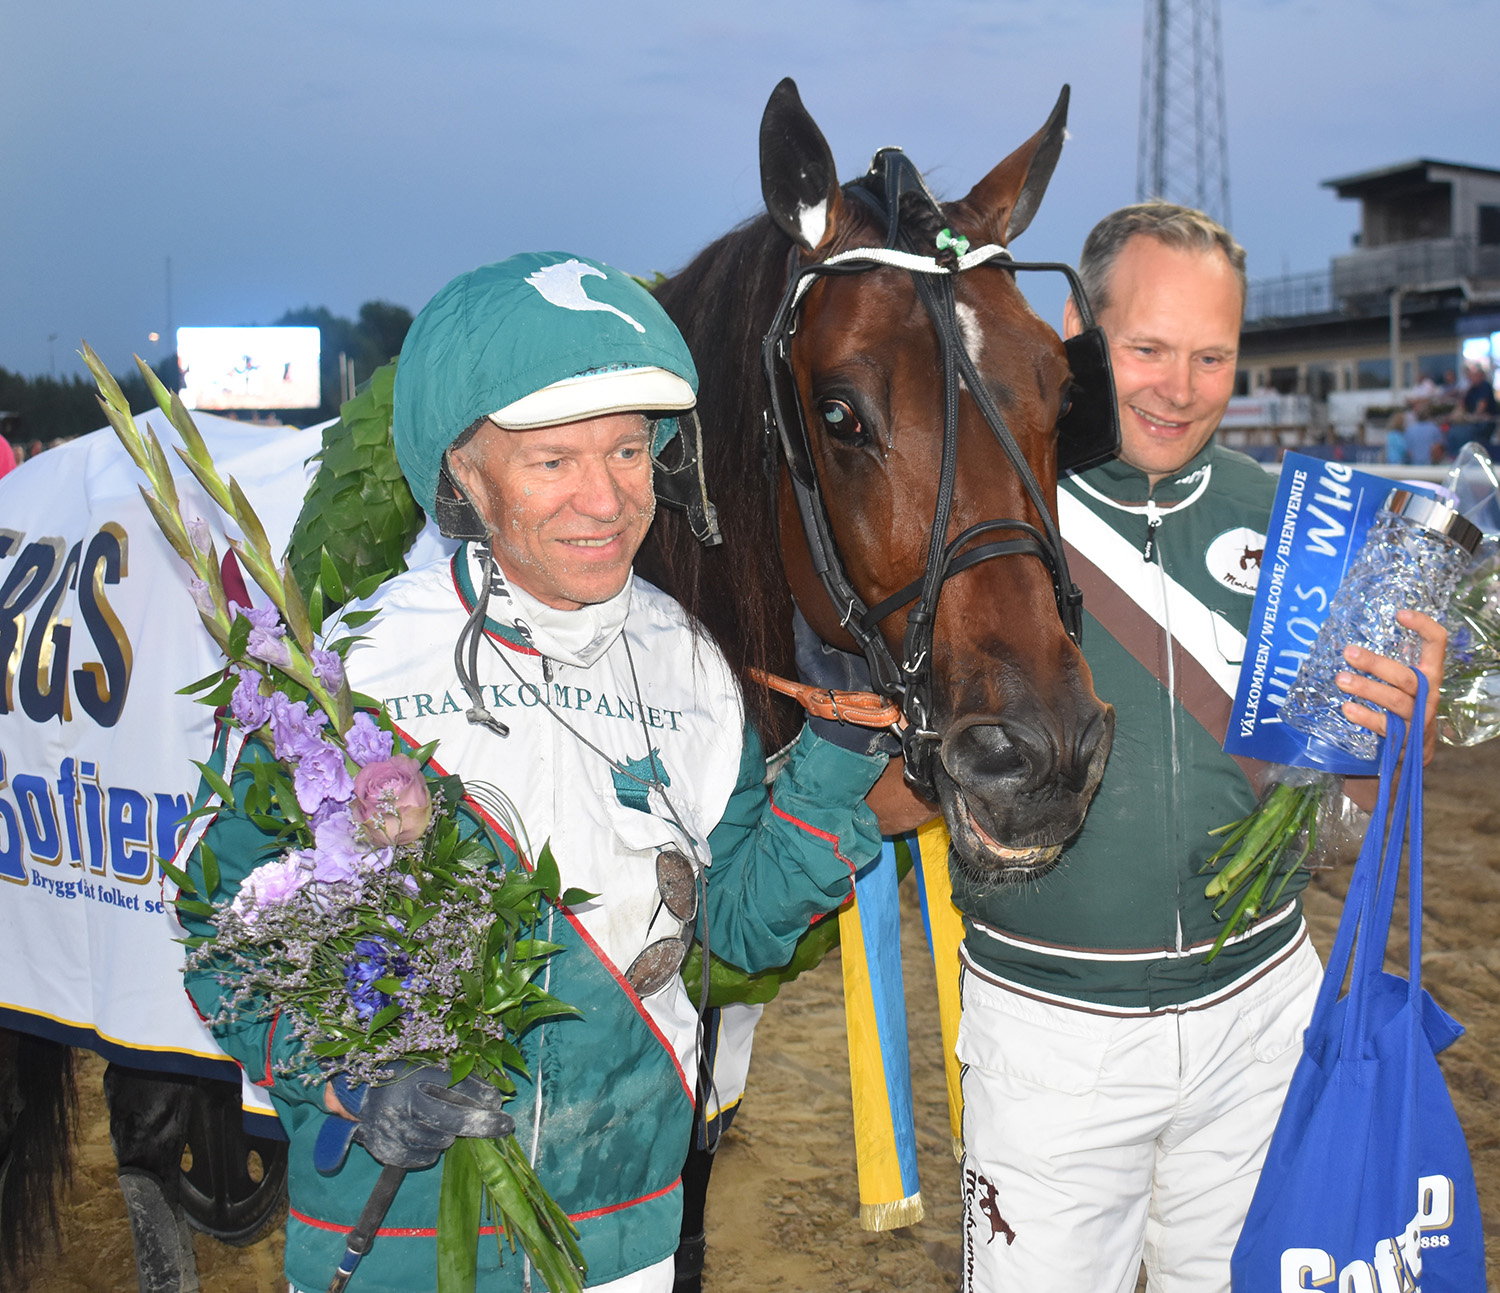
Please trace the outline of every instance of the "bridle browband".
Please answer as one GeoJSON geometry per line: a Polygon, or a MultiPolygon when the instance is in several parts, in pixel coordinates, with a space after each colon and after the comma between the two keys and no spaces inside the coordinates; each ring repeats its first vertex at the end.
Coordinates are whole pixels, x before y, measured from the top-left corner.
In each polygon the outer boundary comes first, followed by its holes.
{"type": "MultiPolygon", "coordinates": [[[[898,148],[879,151],[867,179],[842,190],[886,218],[886,246],[846,250],[817,263],[802,264],[793,244],[787,286],[763,343],[762,360],[771,400],[765,415],[768,441],[782,447],[812,563],[841,619],[869,663],[873,689],[897,701],[906,724],[896,730],[905,760],[905,780],[929,799],[935,798],[933,761],[940,735],[931,728],[932,652],[935,617],[943,584],[952,576],[992,558],[1015,555],[1036,556],[1048,570],[1063,628],[1076,644],[1082,637],[1082,595],[1070,578],[1064,546],[1038,481],[969,355],[957,322],[954,276],[996,261],[1006,270],[1053,270],[1066,274],[1085,331],[1068,342],[1070,363],[1078,358],[1092,386],[1108,373],[1108,355],[1075,272],[1064,264],[1016,262],[1004,247],[991,243],[941,259],[919,254],[901,218],[902,196],[911,193],[941,221],[941,209],[910,160],[898,148]],[[790,347],[803,297],[818,277],[859,273],[878,268],[905,268],[937,334],[943,371],[944,409],[941,469],[925,568],[920,578],[870,608],[852,585],[834,539],[790,360],[790,347]],[[1005,518],[976,523],[947,541],[956,481],[959,383],[964,384],[1017,474],[1041,521],[1041,528],[1021,519],[1005,518]],[[912,602],[899,663],[878,628],[885,618],[912,602]],[[974,540],[998,531],[1021,535],[966,548],[974,540]]],[[[1110,415],[1114,415],[1112,382],[1107,390],[1110,415]]],[[[1084,459],[1103,448],[1095,439],[1084,459]]]]}

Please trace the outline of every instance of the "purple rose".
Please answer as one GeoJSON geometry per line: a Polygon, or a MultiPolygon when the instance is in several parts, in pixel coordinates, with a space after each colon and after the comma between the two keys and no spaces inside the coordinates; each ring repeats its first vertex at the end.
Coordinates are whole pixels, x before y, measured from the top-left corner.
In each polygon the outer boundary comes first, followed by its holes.
{"type": "Polygon", "coordinates": [[[381,730],[366,712],[361,711],[354,715],[352,726],[346,736],[346,749],[350,757],[361,767],[390,759],[393,750],[393,737],[391,733],[381,730]]]}
{"type": "Polygon", "coordinates": [[[305,813],[314,813],[326,800],[347,801],[354,790],[354,784],[345,766],[343,753],[335,747],[320,741],[303,751],[297,761],[293,781],[298,802],[305,813]]]}
{"type": "Polygon", "coordinates": [[[248,731],[257,731],[270,719],[271,710],[270,698],[260,694],[261,674],[247,667],[242,667],[239,672],[239,679],[230,701],[231,711],[238,722],[248,731]]]}
{"type": "Polygon", "coordinates": [[[314,672],[317,677],[330,692],[337,691],[344,679],[343,661],[337,652],[315,648],[312,652],[312,660],[314,672]]]}
{"type": "Polygon", "coordinates": [[[366,837],[372,844],[394,846],[412,843],[424,833],[431,819],[432,807],[425,778],[417,762],[406,755],[396,755],[386,760],[370,764],[361,769],[354,782],[354,799],[352,807],[355,818],[364,825],[366,837]]]}
{"type": "Polygon", "coordinates": [[[322,713],[310,714],[305,701],[292,702],[278,690],[269,698],[270,716],[274,740],[274,754],[280,760],[295,760],[320,747],[327,747],[321,731],[327,720],[322,713]]]}

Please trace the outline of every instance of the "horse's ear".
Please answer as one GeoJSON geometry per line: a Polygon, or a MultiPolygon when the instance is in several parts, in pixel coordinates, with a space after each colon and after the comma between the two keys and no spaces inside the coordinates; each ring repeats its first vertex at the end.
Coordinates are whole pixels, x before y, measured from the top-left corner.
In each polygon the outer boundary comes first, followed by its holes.
{"type": "Polygon", "coordinates": [[[1006,246],[1027,228],[1039,206],[1059,157],[1065,137],[1070,88],[1065,84],[1047,121],[1039,131],[994,168],[964,199],[963,204],[987,223],[987,237],[1006,246]]]}
{"type": "Polygon", "coordinates": [[[814,252],[831,241],[842,203],[834,160],[825,138],[801,101],[794,80],[785,77],[772,92],[764,113],[760,131],[760,158],[763,195],[769,213],[778,226],[807,252],[814,252]]]}

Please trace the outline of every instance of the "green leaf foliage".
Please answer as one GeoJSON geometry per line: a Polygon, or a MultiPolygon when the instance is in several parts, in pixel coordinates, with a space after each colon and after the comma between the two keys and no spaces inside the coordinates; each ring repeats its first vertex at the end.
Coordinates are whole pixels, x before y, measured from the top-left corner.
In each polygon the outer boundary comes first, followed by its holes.
{"type": "Polygon", "coordinates": [[[366,388],[341,407],[339,420],[324,429],[318,469],[292,533],[287,556],[294,580],[307,596],[321,582],[326,613],[330,603],[346,601],[349,590],[362,597],[390,577],[405,570],[404,553],[423,525],[423,514],[400,471],[390,433],[395,362],[377,369],[366,388]]]}

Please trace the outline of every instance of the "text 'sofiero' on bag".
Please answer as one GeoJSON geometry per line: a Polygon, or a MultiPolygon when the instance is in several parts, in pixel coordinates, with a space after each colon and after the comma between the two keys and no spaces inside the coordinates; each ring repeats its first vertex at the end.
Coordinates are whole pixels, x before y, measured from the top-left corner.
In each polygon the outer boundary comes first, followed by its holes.
{"type": "Polygon", "coordinates": [[[1336,938],[1305,1042],[1232,1263],[1234,1293],[1328,1288],[1343,1293],[1484,1293],[1485,1277],[1481,1221],[1472,1167],[1463,1134],[1435,1057],[1464,1031],[1421,987],[1422,797],[1421,756],[1427,685],[1421,675],[1408,757],[1400,761],[1404,723],[1389,714],[1378,802],[1354,872],[1336,938]],[[1404,839],[1409,839],[1410,979],[1382,972],[1404,839]],[[1338,998],[1353,952],[1349,992],[1338,998]]]}

